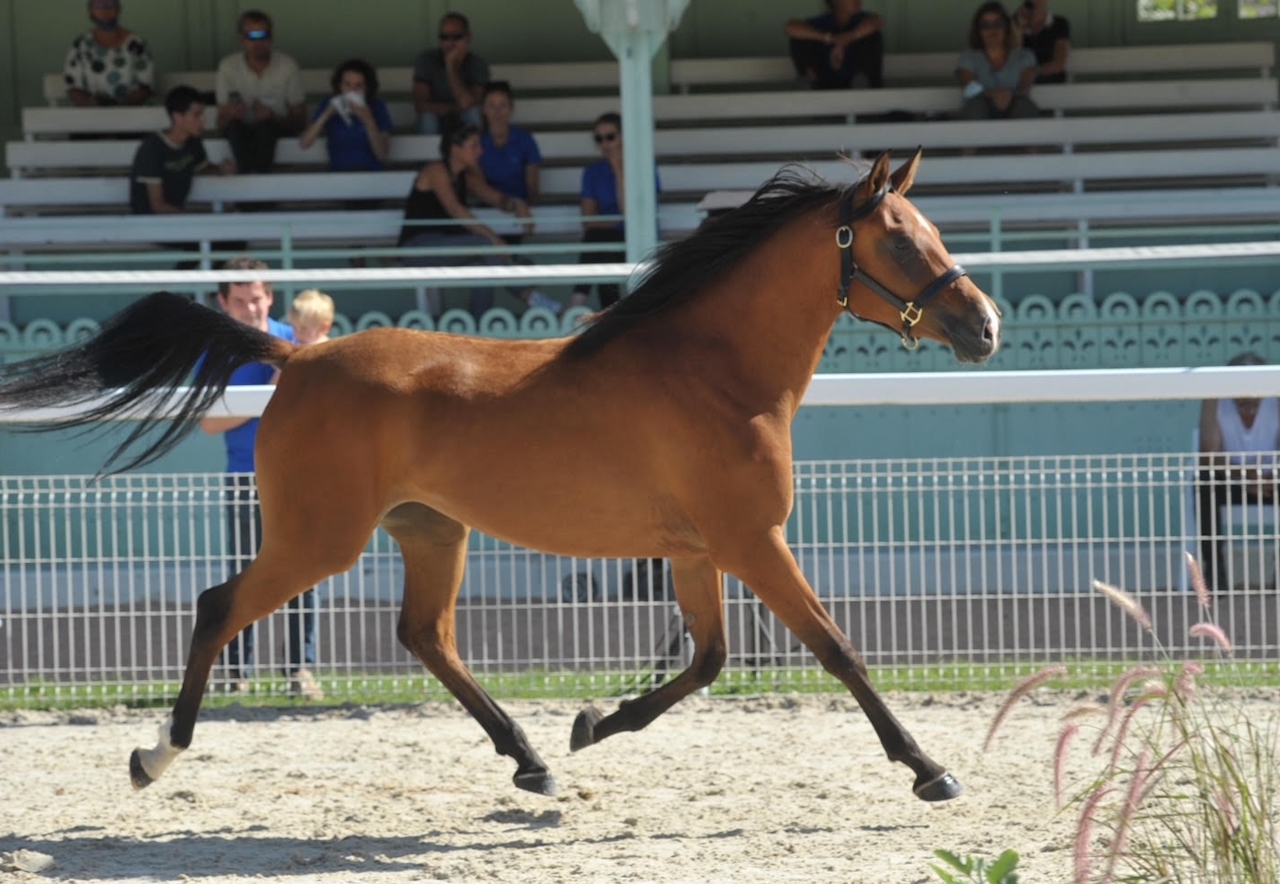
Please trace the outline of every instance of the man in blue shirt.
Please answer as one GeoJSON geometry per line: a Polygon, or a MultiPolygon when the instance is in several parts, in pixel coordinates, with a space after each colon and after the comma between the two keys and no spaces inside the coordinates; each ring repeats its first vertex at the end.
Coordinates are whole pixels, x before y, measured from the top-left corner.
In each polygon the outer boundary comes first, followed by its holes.
{"type": "MultiPolygon", "coordinates": [[[[227,454],[228,541],[230,547],[229,572],[240,573],[253,560],[261,544],[261,517],[254,480],[254,449],[259,418],[206,417],[201,420],[201,430],[211,435],[223,433],[227,454]]],[[[288,667],[292,691],[311,699],[323,699],[323,693],[309,668],[315,664],[315,589],[310,589],[288,603],[288,667]]],[[[217,299],[222,311],[237,321],[296,344],[293,328],[268,316],[274,297],[268,282],[220,282],[217,299]]],[[[229,678],[237,692],[247,692],[253,663],[254,625],[250,625],[226,647],[229,678]]],[[[229,385],[267,385],[276,383],[277,369],[265,363],[251,363],[235,371],[229,385]]],[[[268,270],[266,263],[247,257],[235,257],[224,263],[224,270],[268,270]]]]}
{"type": "Polygon", "coordinates": [[[816,89],[850,88],[856,75],[862,74],[870,88],[882,88],[883,82],[884,44],[882,34],[882,21],[879,15],[862,10],[862,0],[827,0],[828,13],[806,19],[791,19],[783,28],[790,41],[790,54],[798,75],[816,89]]]}

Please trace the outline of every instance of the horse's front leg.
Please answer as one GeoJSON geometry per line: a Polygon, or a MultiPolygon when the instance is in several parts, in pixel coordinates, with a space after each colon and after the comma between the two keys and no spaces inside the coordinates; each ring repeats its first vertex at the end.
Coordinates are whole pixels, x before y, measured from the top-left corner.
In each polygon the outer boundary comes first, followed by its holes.
{"type": "Polygon", "coordinates": [[[576,751],[619,732],[640,730],[676,703],[696,690],[712,683],[723,667],[727,654],[727,642],[723,612],[722,573],[704,556],[671,560],[677,600],[695,647],[694,656],[690,666],[674,678],[654,690],[633,699],[622,701],[616,711],[605,717],[595,706],[583,710],[575,720],[571,737],[571,750],[576,751]]]}
{"type": "Polygon", "coordinates": [[[815,655],[824,668],[848,687],[868,717],[890,759],[906,764],[915,772],[914,792],[926,801],[941,801],[957,797],[963,790],[961,784],[949,773],[926,755],[888,709],[871,684],[863,660],[823,606],[807,582],[788,547],[781,527],[774,527],[763,542],[741,546],[721,562],[725,569],[739,577],[815,655]]]}

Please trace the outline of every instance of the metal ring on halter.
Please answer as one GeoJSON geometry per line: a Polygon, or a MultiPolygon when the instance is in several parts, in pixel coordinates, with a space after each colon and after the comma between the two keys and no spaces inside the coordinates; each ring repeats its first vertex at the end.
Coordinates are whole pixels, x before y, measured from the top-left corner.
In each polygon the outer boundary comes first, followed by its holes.
{"type": "Polygon", "coordinates": [[[844,249],[851,247],[854,236],[851,226],[847,225],[843,225],[836,230],[836,241],[839,248],[844,249]]]}

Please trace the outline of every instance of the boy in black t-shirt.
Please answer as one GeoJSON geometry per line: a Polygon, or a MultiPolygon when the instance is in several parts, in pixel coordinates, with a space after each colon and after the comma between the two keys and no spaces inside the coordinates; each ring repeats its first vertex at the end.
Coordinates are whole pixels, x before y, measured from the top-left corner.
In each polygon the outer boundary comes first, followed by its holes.
{"type": "MultiPolygon", "coordinates": [[[[210,164],[201,137],[204,130],[205,105],[199,92],[190,86],[177,86],[166,95],[165,104],[171,126],[164,131],[146,135],[135,152],[130,174],[130,207],[133,214],[167,214],[183,212],[195,175],[210,164]]],[[[234,171],[234,164],[228,159],[218,169],[228,174],[234,171]]]]}

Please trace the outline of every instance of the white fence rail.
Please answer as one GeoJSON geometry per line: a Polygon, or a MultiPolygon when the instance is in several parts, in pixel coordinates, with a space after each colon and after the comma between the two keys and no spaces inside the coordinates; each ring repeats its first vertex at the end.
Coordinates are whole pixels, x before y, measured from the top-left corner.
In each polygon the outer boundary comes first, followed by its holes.
{"type": "MultiPolygon", "coordinates": [[[[1195,457],[1189,454],[804,462],[796,464],[796,506],[788,527],[791,546],[817,592],[873,666],[888,667],[889,683],[950,675],[968,685],[1007,684],[1007,666],[1063,660],[1129,661],[1153,654],[1153,641],[1088,587],[1094,578],[1125,587],[1149,607],[1165,647],[1196,654],[1205,649],[1185,631],[1198,615],[1181,567],[1183,552],[1201,550],[1193,500],[1195,457]]],[[[0,696],[10,702],[172,696],[181,677],[198,594],[227,576],[227,490],[222,474],[134,474],[93,480],[85,476],[0,477],[0,696]]],[[[552,694],[633,690],[682,665],[687,650],[669,588],[662,579],[636,579],[636,562],[561,559],[476,536],[459,605],[458,632],[463,658],[497,690],[552,694]]],[[[318,670],[332,696],[418,697],[432,684],[394,636],[402,572],[392,541],[379,531],[354,569],[319,585],[318,670]]],[[[1280,650],[1280,615],[1274,590],[1280,547],[1273,507],[1255,505],[1223,528],[1232,589],[1220,591],[1216,613],[1242,655],[1273,661],[1280,650]]],[[[815,661],[741,585],[730,579],[726,593],[731,655],[722,685],[826,683],[815,661]]],[[[258,626],[256,682],[263,691],[282,689],[288,614],[280,611],[258,626]]]]}

